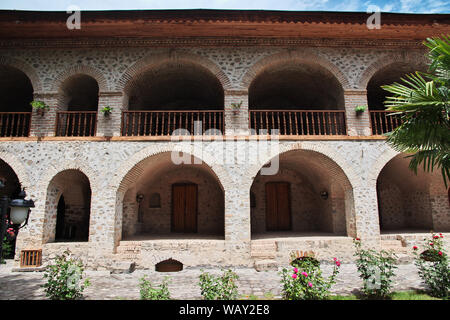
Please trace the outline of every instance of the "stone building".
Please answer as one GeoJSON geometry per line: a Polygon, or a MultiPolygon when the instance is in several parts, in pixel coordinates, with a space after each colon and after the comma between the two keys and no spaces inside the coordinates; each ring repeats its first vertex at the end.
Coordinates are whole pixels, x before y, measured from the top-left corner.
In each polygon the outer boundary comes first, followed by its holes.
{"type": "Polygon", "coordinates": [[[429,231],[450,232],[449,194],[439,173],[410,172],[405,154],[399,154],[386,144],[384,135],[400,122],[383,108],[385,93],[379,86],[397,81],[406,73],[427,69],[426,51],[422,43],[425,38],[450,33],[449,15],[381,14],[381,29],[368,29],[366,13],[182,10],[178,11],[113,11],[81,12],[81,28],[69,29],[66,22],[70,15],[64,12],[0,11],[0,174],[8,186],[2,192],[12,195],[23,186],[35,203],[27,226],[20,231],[16,245],[17,265],[22,250],[41,250],[44,261],[68,248],[94,269],[108,269],[134,262],[140,268],[153,268],[158,263],[172,258],[187,266],[273,266],[287,264],[291,251],[314,251],[321,261],[337,257],[351,262],[354,236],[375,248],[392,248],[404,254],[429,231]],[[31,108],[31,100],[43,101],[50,107],[42,113],[31,108]],[[368,106],[366,111],[358,115],[355,106],[368,106]],[[103,112],[105,107],[113,108],[109,115],[103,112]]]}

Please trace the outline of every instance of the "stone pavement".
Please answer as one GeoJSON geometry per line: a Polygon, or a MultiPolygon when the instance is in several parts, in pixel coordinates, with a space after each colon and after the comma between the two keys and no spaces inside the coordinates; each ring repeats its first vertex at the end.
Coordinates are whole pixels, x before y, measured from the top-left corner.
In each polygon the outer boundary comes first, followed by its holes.
{"type": "MultiPolygon", "coordinates": [[[[149,280],[158,283],[168,276],[171,280],[169,288],[173,299],[201,299],[200,290],[197,284],[198,278],[201,273],[200,269],[188,269],[174,273],[162,273],[146,270],[137,270],[130,274],[111,274],[106,271],[85,271],[92,285],[85,290],[85,299],[92,300],[139,299],[139,279],[145,274],[149,280]]],[[[12,261],[8,261],[6,266],[0,266],[0,300],[17,299],[45,299],[45,294],[41,286],[44,282],[42,272],[12,272],[12,261]]],[[[257,272],[253,269],[234,269],[239,276],[239,292],[244,296],[252,295],[263,298],[267,293],[279,298],[281,287],[279,282],[280,277],[277,271],[257,272]]],[[[347,294],[357,290],[361,285],[355,264],[342,264],[340,273],[337,278],[337,283],[332,289],[333,293],[347,294]]],[[[395,290],[423,289],[415,265],[410,264],[403,264],[396,270],[395,290]]],[[[329,275],[333,265],[323,265],[324,275],[329,275]]],[[[211,270],[205,269],[206,272],[217,273],[221,270],[211,270]]]]}

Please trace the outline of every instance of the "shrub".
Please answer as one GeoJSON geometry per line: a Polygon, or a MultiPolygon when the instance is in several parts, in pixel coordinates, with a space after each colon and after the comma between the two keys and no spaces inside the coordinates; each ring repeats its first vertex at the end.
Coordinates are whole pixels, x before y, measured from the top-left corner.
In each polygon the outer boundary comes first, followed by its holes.
{"type": "Polygon", "coordinates": [[[359,274],[359,275],[363,282],[363,287],[362,292],[369,298],[384,299],[389,297],[392,289],[393,279],[395,275],[394,270],[398,267],[395,265],[396,259],[396,255],[392,252],[382,250],[378,252],[372,249],[363,249],[359,237],[353,240],[356,249],[355,256],[357,257],[356,264],[359,274]]]}
{"type": "Polygon", "coordinates": [[[141,300],[170,300],[170,293],[168,287],[169,279],[167,276],[158,287],[153,287],[152,283],[151,283],[145,276],[140,279],[140,285],[139,283],[140,291],[140,296],[141,300]]]}
{"type": "Polygon", "coordinates": [[[424,239],[424,245],[425,251],[419,254],[419,249],[416,245],[412,248],[415,255],[415,264],[418,269],[418,272],[420,277],[428,288],[432,296],[443,298],[449,298],[450,278],[450,271],[448,263],[448,256],[444,249],[443,240],[443,235],[431,233],[431,239],[424,239]]]}
{"type": "Polygon", "coordinates": [[[205,300],[232,300],[237,299],[238,295],[237,285],[236,282],[239,278],[236,273],[235,273],[230,270],[223,271],[223,274],[218,276],[214,276],[202,270],[202,272],[199,278],[199,285],[201,289],[201,294],[205,300]]]}
{"type": "Polygon", "coordinates": [[[44,273],[44,277],[48,281],[43,285],[46,296],[53,300],[75,300],[83,298],[83,292],[86,287],[90,285],[89,279],[85,279],[82,283],[81,281],[83,277],[84,270],[84,266],[81,260],[72,257],[69,250],[65,250],[63,254],[56,257],[54,264],[47,267],[44,273]]]}
{"type": "Polygon", "coordinates": [[[11,224],[10,226],[8,219],[7,218],[5,222],[6,226],[6,233],[3,239],[3,247],[2,245],[3,250],[2,255],[0,258],[0,264],[4,264],[5,263],[4,259],[10,258],[14,251],[14,245],[16,233],[16,232],[11,224]]]}
{"type": "Polygon", "coordinates": [[[340,265],[340,261],[334,258],[334,266],[332,274],[327,280],[322,276],[322,272],[320,268],[320,263],[316,258],[309,256],[296,258],[290,262],[292,266],[289,270],[285,268],[281,271],[282,280],[281,280],[283,288],[282,290],[284,299],[295,300],[323,300],[328,298],[330,289],[333,284],[335,284],[335,279],[339,271],[340,265]]]}

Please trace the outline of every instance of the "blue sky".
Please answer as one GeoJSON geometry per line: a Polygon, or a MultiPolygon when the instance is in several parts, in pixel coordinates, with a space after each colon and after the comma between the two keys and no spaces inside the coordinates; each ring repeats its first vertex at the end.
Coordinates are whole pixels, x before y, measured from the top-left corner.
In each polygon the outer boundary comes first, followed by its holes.
{"type": "Polygon", "coordinates": [[[329,11],[357,11],[366,12],[369,5],[376,5],[384,12],[423,13],[450,13],[450,0],[348,0],[344,1],[330,0],[309,0],[304,1],[294,0],[190,0],[192,1],[182,0],[70,0],[0,0],[0,9],[35,10],[49,10],[66,11],[70,5],[75,5],[81,8],[81,10],[114,10],[137,9],[180,9],[197,8],[220,9],[256,9],[279,10],[306,10],[329,11]]]}

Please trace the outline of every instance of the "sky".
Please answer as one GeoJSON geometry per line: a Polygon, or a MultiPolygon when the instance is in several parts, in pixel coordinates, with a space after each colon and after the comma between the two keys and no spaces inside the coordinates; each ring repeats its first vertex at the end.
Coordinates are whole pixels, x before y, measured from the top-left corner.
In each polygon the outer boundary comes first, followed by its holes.
{"type": "Polygon", "coordinates": [[[77,6],[82,10],[116,10],[139,9],[196,9],[200,8],[209,9],[254,9],[277,10],[318,11],[352,11],[367,12],[370,5],[375,5],[383,12],[424,13],[450,13],[450,0],[348,0],[344,1],[332,0],[311,0],[307,1],[293,0],[178,0],[0,0],[0,9],[32,10],[55,11],[67,11],[69,6],[73,5],[77,6]]]}

